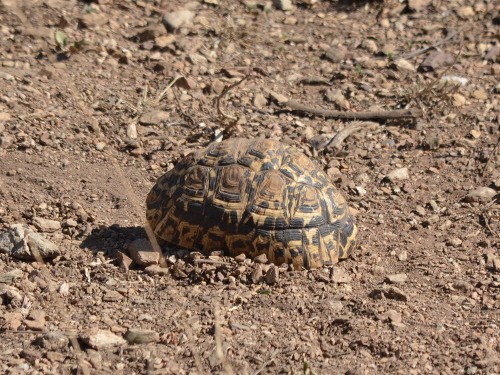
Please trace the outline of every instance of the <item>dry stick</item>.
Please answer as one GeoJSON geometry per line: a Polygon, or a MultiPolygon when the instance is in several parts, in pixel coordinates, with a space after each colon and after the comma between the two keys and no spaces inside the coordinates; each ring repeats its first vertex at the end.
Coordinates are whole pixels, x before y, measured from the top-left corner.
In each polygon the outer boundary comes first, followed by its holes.
{"type": "Polygon", "coordinates": [[[191,116],[184,112],[184,110],[183,110],[175,90],[172,90],[175,99],[179,110],[182,116],[183,116],[188,119],[191,124],[191,126],[195,126],[195,122],[191,116]]]}
{"type": "Polygon", "coordinates": [[[465,24],[455,32],[451,34],[444,39],[429,46],[416,51],[401,55],[400,55],[393,57],[396,58],[409,59],[424,53],[445,43],[452,39],[469,26],[469,24],[465,24]]]}
{"type": "Polygon", "coordinates": [[[421,117],[423,113],[420,109],[415,108],[387,111],[363,112],[346,112],[322,109],[309,107],[291,99],[280,104],[287,106],[293,109],[325,117],[326,118],[330,118],[348,120],[377,120],[400,119],[406,118],[413,119],[421,117]]]}
{"type": "Polygon", "coordinates": [[[225,114],[222,110],[220,104],[222,98],[226,95],[229,90],[239,85],[245,80],[250,77],[247,75],[244,77],[239,81],[229,86],[225,86],[223,90],[220,95],[216,98],[216,105],[218,114],[223,117],[230,120],[236,121],[239,119],[225,114]]]}
{"type": "Polygon", "coordinates": [[[325,148],[329,147],[334,149],[335,153],[339,151],[343,142],[349,135],[362,129],[368,127],[378,126],[379,124],[375,122],[366,122],[356,121],[349,124],[339,131],[325,146],[325,148]]]}

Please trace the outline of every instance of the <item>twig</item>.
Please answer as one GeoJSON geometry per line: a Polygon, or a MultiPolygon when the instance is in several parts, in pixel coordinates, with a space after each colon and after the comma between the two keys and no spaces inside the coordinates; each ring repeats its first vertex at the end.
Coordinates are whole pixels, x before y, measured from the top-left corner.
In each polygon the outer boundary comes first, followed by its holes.
{"type": "Polygon", "coordinates": [[[369,127],[378,126],[378,123],[374,122],[366,122],[356,121],[349,124],[339,131],[325,146],[325,148],[333,148],[335,155],[339,151],[344,140],[350,135],[364,128],[369,127]]]}
{"type": "Polygon", "coordinates": [[[195,122],[191,116],[184,112],[181,105],[176,93],[174,89],[173,91],[174,97],[176,101],[178,108],[181,114],[184,118],[187,118],[191,125],[192,126],[196,125],[195,124],[195,122]]]}
{"type": "Polygon", "coordinates": [[[485,166],[482,172],[482,176],[484,177],[488,172],[491,161],[498,151],[498,150],[500,146],[500,137],[492,152],[489,156],[485,166]]]}
{"type": "Polygon", "coordinates": [[[326,118],[330,118],[348,120],[377,120],[400,119],[406,118],[413,119],[418,118],[422,116],[422,112],[420,109],[414,108],[386,111],[364,112],[346,112],[309,107],[291,99],[281,104],[296,110],[322,116],[326,118]]]}
{"type": "Polygon", "coordinates": [[[469,24],[465,24],[455,32],[451,34],[444,39],[429,46],[416,51],[401,55],[398,55],[393,58],[396,58],[409,59],[424,53],[445,43],[452,39],[469,26],[469,24]]]}
{"type": "Polygon", "coordinates": [[[236,121],[239,119],[225,114],[222,110],[220,104],[222,98],[226,95],[228,91],[235,87],[239,85],[245,80],[249,78],[249,75],[247,75],[244,77],[239,81],[229,86],[225,86],[223,90],[220,95],[216,98],[216,105],[218,114],[223,117],[230,120],[236,121]]]}
{"type": "Polygon", "coordinates": [[[194,262],[197,263],[205,263],[212,264],[227,265],[231,265],[231,263],[222,261],[218,261],[209,259],[195,259],[194,262]]]}

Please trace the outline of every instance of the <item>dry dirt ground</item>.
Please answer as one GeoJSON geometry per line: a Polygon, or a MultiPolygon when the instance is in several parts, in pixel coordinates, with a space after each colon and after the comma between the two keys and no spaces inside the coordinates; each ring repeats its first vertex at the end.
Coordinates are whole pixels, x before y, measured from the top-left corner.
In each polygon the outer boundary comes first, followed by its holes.
{"type": "Polygon", "coordinates": [[[8,374],[387,374],[491,374],[500,372],[500,260],[498,256],[500,208],[496,198],[500,183],[499,131],[500,17],[498,0],[447,0],[325,1],[202,0],[198,1],[103,0],[92,2],[65,0],[4,0],[0,8],[0,233],[17,224],[27,224],[57,246],[61,254],[41,263],[0,254],[0,372],[8,374]],[[331,268],[296,272],[281,267],[278,280],[266,277],[269,265],[212,254],[199,258],[177,249],[166,249],[167,269],[129,261],[131,241],[144,237],[145,198],[154,181],[182,157],[220,137],[269,137],[300,147],[324,169],[351,203],[359,229],[359,245],[353,256],[331,268]],[[378,112],[377,122],[364,122],[336,148],[324,144],[351,122],[292,109],[280,95],[309,107],[353,113],[378,112]],[[384,119],[387,111],[410,109],[413,117],[384,119]]]}

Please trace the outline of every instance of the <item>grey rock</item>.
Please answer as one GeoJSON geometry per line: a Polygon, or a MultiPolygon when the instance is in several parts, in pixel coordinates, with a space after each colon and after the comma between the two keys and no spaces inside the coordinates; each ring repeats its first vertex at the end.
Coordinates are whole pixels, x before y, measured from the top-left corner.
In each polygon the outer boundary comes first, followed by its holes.
{"type": "Polygon", "coordinates": [[[266,254],[264,253],[257,256],[253,259],[255,263],[259,263],[264,264],[268,262],[268,259],[266,254]]]}
{"type": "Polygon", "coordinates": [[[40,257],[43,259],[48,258],[53,258],[62,255],[57,245],[46,239],[40,234],[33,232],[27,225],[15,224],[8,230],[0,234],[0,252],[8,254],[13,257],[21,259],[26,259],[35,260],[40,257]]]}
{"type": "Polygon", "coordinates": [[[457,290],[466,291],[472,290],[473,288],[472,284],[469,283],[463,280],[455,280],[452,285],[453,288],[457,290]]]}
{"type": "Polygon", "coordinates": [[[8,148],[13,145],[14,141],[14,138],[9,136],[2,136],[4,137],[0,137],[0,148],[8,148]]]}
{"type": "Polygon", "coordinates": [[[149,266],[158,264],[160,259],[160,253],[156,252],[151,244],[147,238],[135,240],[128,248],[130,256],[134,261],[136,263],[143,266],[149,266]]]}
{"type": "Polygon", "coordinates": [[[474,202],[487,203],[491,201],[497,193],[495,190],[488,187],[481,187],[471,191],[466,195],[465,200],[468,202],[474,202]]]}
{"type": "Polygon", "coordinates": [[[444,66],[452,64],[454,60],[454,58],[441,51],[434,51],[426,57],[424,61],[420,64],[419,70],[426,72],[434,71],[444,66]]]}
{"type": "Polygon", "coordinates": [[[262,264],[256,264],[256,266],[254,270],[252,272],[250,276],[250,281],[251,279],[252,283],[256,284],[260,282],[263,276],[263,268],[262,264]]]}
{"type": "Polygon", "coordinates": [[[138,344],[155,342],[159,341],[160,337],[158,333],[152,330],[131,328],[126,333],[124,337],[129,343],[133,343],[138,344]]]}
{"type": "Polygon", "coordinates": [[[165,276],[169,274],[169,269],[167,268],[163,268],[158,265],[152,265],[146,268],[145,267],[145,272],[149,274],[148,275],[152,276],[156,275],[161,276],[165,276]]]}
{"type": "Polygon", "coordinates": [[[153,110],[155,111],[148,112],[144,114],[140,117],[139,122],[143,125],[156,125],[161,123],[168,119],[170,117],[170,113],[165,111],[157,110],[153,110]]]}
{"type": "Polygon", "coordinates": [[[118,263],[122,270],[126,272],[129,270],[131,265],[132,265],[133,261],[132,259],[122,252],[119,252],[118,251],[117,256],[118,263]]]}
{"type": "Polygon", "coordinates": [[[426,149],[433,150],[437,150],[440,146],[442,143],[442,138],[440,132],[437,130],[428,133],[425,138],[423,144],[426,149]]]}
{"type": "Polygon", "coordinates": [[[386,281],[392,284],[400,284],[406,282],[406,281],[408,277],[406,274],[395,274],[391,275],[387,275],[386,277],[386,281]]]}
{"type": "Polygon", "coordinates": [[[285,11],[291,10],[293,8],[291,0],[273,0],[273,4],[277,9],[285,11]]]}
{"type": "Polygon", "coordinates": [[[402,301],[407,301],[408,297],[403,291],[398,288],[394,287],[380,287],[375,289],[368,295],[371,297],[375,299],[384,299],[384,298],[397,300],[402,301]]]}
{"type": "Polygon", "coordinates": [[[108,302],[116,302],[120,301],[124,298],[123,295],[116,291],[109,291],[102,297],[103,301],[108,302]]]}
{"type": "Polygon", "coordinates": [[[266,273],[265,278],[267,284],[272,285],[278,282],[279,280],[279,268],[272,264],[266,273]]]}
{"type": "Polygon", "coordinates": [[[169,32],[175,31],[181,27],[191,24],[194,17],[194,13],[189,10],[180,10],[169,13],[164,14],[162,18],[162,22],[169,32]]]}
{"type": "Polygon", "coordinates": [[[15,281],[17,279],[23,276],[23,271],[19,269],[14,269],[14,270],[1,274],[0,275],[0,283],[11,283],[15,281]]]}
{"type": "Polygon", "coordinates": [[[59,351],[63,349],[68,346],[69,342],[69,338],[65,335],[61,333],[55,332],[48,332],[36,340],[38,344],[49,351],[59,351]]]}
{"type": "Polygon", "coordinates": [[[50,241],[46,239],[41,235],[32,231],[27,234],[26,241],[28,246],[29,252],[17,252],[13,251],[12,256],[21,259],[38,259],[39,255],[42,259],[49,258],[54,258],[62,254],[57,245],[50,241]]]}
{"type": "Polygon", "coordinates": [[[409,179],[409,173],[407,168],[401,168],[391,172],[387,175],[385,176],[384,180],[391,182],[398,181],[406,180],[409,179]]]}
{"type": "Polygon", "coordinates": [[[85,331],[80,334],[80,339],[89,346],[94,349],[103,349],[115,346],[123,345],[127,343],[127,341],[121,337],[114,334],[114,333],[96,328],[92,328],[85,331]]]}
{"type": "Polygon", "coordinates": [[[346,51],[344,48],[338,47],[332,47],[326,51],[325,54],[325,58],[329,60],[330,62],[335,63],[339,63],[343,61],[345,59],[346,51]]]}
{"type": "Polygon", "coordinates": [[[43,232],[47,232],[49,233],[54,232],[60,229],[61,229],[61,224],[60,222],[39,217],[37,217],[33,219],[33,224],[39,231],[43,232]]]}
{"type": "Polygon", "coordinates": [[[333,267],[331,271],[331,280],[332,282],[341,283],[348,283],[352,281],[352,279],[350,275],[346,273],[347,272],[342,269],[343,268],[333,267]]]}

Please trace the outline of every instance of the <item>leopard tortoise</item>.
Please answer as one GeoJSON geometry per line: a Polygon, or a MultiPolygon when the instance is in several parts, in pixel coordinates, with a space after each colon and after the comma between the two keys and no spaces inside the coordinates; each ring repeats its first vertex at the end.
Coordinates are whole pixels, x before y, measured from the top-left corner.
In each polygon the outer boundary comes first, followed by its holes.
{"type": "Polygon", "coordinates": [[[244,253],[252,258],[265,252],[270,261],[276,264],[291,263],[296,270],[303,267],[308,269],[336,263],[338,259],[348,257],[355,246],[357,229],[346,201],[327,178],[326,174],[298,149],[273,140],[232,138],[196,151],[179,162],[174,168],[158,179],[147,198],[147,219],[156,236],[160,239],[183,248],[205,252],[224,250],[226,254],[235,256],[244,253]]]}

